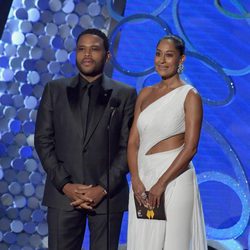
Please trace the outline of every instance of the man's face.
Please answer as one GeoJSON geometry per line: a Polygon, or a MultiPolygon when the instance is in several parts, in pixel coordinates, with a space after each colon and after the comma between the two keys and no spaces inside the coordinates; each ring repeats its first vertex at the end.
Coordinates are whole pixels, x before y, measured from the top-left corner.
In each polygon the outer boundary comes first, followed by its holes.
{"type": "Polygon", "coordinates": [[[79,40],[78,41],[76,51],[76,60],[77,66],[81,74],[85,76],[96,77],[94,76],[100,75],[103,71],[104,66],[109,56],[109,53],[105,50],[103,41],[99,36],[91,34],[86,34],[82,36],[81,36],[79,40]]]}

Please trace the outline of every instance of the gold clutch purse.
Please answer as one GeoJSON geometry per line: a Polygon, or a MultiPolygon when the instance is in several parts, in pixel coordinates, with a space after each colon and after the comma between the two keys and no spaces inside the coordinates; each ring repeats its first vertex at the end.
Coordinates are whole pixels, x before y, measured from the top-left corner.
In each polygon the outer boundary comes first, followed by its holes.
{"type": "MultiPolygon", "coordinates": [[[[165,208],[164,205],[164,192],[161,197],[160,204],[160,205],[158,208],[156,207],[153,209],[148,208],[143,205],[140,205],[135,196],[134,197],[135,204],[136,210],[136,214],[138,219],[145,219],[162,220],[166,220],[165,208]]],[[[145,193],[148,195],[148,192],[145,193]]]]}

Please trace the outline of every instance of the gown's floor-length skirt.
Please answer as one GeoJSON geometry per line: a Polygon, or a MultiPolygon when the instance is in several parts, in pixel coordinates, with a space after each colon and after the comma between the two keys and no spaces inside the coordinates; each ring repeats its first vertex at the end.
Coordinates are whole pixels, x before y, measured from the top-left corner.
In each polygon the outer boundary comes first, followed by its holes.
{"type": "MultiPolygon", "coordinates": [[[[202,209],[195,172],[191,162],[189,169],[179,176],[168,185],[165,191],[165,208],[167,219],[166,221],[137,219],[135,210],[134,195],[132,190],[130,190],[128,220],[128,231],[127,250],[203,250],[207,249],[202,209]]],[[[160,176],[164,173],[181,150],[182,147],[168,151],[140,157],[138,162],[139,168],[139,175],[147,190],[149,190],[156,182],[160,176]]]]}

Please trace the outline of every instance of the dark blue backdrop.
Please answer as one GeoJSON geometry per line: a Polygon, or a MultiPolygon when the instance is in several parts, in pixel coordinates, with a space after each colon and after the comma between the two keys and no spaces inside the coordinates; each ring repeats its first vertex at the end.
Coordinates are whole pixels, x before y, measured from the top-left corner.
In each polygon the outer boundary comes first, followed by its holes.
{"type": "MultiPolygon", "coordinates": [[[[121,19],[119,27],[112,33],[113,42],[120,33],[119,48],[114,60],[117,70],[113,73],[114,78],[124,81],[134,86],[139,90],[144,86],[151,85],[160,80],[152,69],[156,43],[164,34],[172,33],[180,35],[186,41],[187,53],[187,58],[182,79],[196,87],[202,96],[204,104],[204,119],[201,139],[198,153],[194,160],[194,164],[198,174],[207,228],[207,234],[209,239],[225,240],[234,239],[241,243],[243,247],[247,248],[249,229],[249,210],[250,206],[249,199],[250,155],[248,154],[250,133],[250,105],[250,91],[249,87],[250,75],[249,57],[250,51],[248,43],[250,37],[249,26],[249,14],[250,4],[246,1],[162,1],[158,0],[152,1],[128,0],[125,13],[126,19],[121,19]],[[140,13],[146,13],[152,15],[140,15],[140,13]]],[[[242,249],[236,242],[223,241],[220,243],[228,247],[231,243],[231,249],[242,249]]]]}

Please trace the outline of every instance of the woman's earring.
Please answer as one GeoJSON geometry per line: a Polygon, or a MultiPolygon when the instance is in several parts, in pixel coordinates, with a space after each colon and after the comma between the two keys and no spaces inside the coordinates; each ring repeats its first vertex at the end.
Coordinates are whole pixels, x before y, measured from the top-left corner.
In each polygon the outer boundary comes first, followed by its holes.
{"type": "Polygon", "coordinates": [[[183,63],[179,64],[177,69],[177,73],[180,74],[182,73],[184,69],[184,65],[182,64],[183,63]]]}

